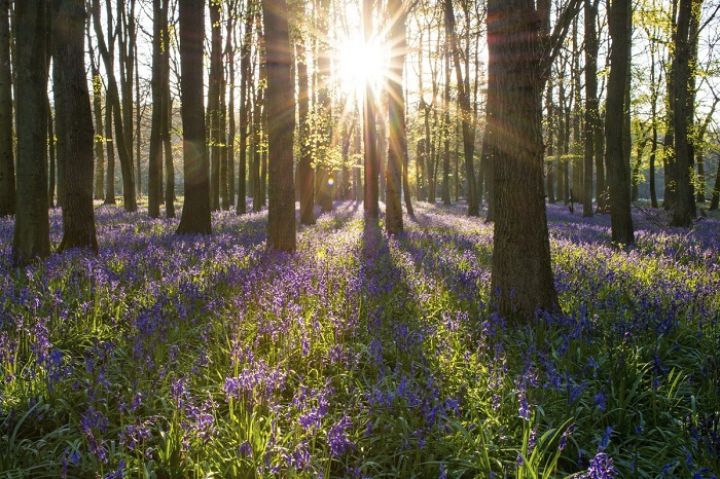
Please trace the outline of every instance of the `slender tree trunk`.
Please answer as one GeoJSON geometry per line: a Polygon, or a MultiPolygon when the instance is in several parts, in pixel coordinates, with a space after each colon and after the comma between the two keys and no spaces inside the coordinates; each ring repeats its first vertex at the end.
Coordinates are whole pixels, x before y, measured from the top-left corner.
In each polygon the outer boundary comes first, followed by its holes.
{"type": "Polygon", "coordinates": [[[584,134],[584,180],[583,217],[589,217],[593,215],[593,170],[595,147],[594,143],[598,126],[597,73],[597,56],[598,44],[596,25],[599,0],[585,0],[584,11],[585,41],[585,88],[586,92],[584,134]]]}
{"type": "Polygon", "coordinates": [[[14,157],[13,150],[12,92],[10,48],[9,8],[10,0],[0,0],[0,217],[14,214],[16,198],[14,157]]]}
{"type": "Polygon", "coordinates": [[[443,152],[443,177],[442,192],[441,192],[443,204],[447,206],[451,204],[449,175],[450,177],[450,143],[449,132],[450,116],[449,112],[450,96],[450,60],[447,42],[444,47],[444,78],[443,105],[444,109],[443,124],[444,147],[443,152]]]}
{"type": "Polygon", "coordinates": [[[207,120],[209,127],[210,151],[210,190],[211,208],[214,212],[220,209],[220,158],[221,154],[220,139],[220,95],[222,70],[221,21],[221,2],[210,0],[209,5],[211,33],[210,64],[209,83],[207,97],[207,120]]]}
{"type": "Polygon", "coordinates": [[[46,155],[47,150],[47,66],[44,60],[47,54],[47,2],[43,0],[24,0],[15,4],[14,28],[16,61],[16,111],[17,151],[17,194],[16,217],[13,244],[13,257],[15,264],[23,265],[38,257],[46,257],[50,253],[46,155]]]}
{"type": "Polygon", "coordinates": [[[541,29],[532,0],[489,0],[487,22],[489,53],[488,68],[494,70],[495,81],[488,85],[487,107],[490,114],[489,134],[495,157],[494,163],[495,215],[491,286],[498,309],[502,315],[515,315],[519,319],[531,319],[538,309],[558,310],[558,302],[552,274],[543,184],[542,92],[544,88],[546,55],[541,40],[541,29]]]}
{"type": "Polygon", "coordinates": [[[460,53],[455,32],[455,18],[452,0],[445,0],[445,26],[447,38],[451,48],[457,79],[458,97],[463,126],[463,142],[465,158],[465,170],[467,186],[468,216],[479,216],[479,202],[477,196],[477,182],[474,169],[474,149],[475,137],[474,112],[470,105],[469,93],[466,88],[466,84],[463,79],[462,68],[460,62],[460,53]]]}
{"type": "Polygon", "coordinates": [[[161,83],[161,54],[163,37],[162,32],[163,25],[162,14],[162,0],[153,0],[153,43],[151,88],[153,108],[152,112],[148,167],[148,213],[151,218],[158,218],[160,214],[161,191],[162,189],[161,168],[163,157],[161,131],[165,106],[162,100],[164,92],[161,83]]]}
{"type": "Polygon", "coordinates": [[[245,22],[245,27],[243,40],[241,48],[241,63],[240,67],[242,76],[240,90],[240,126],[238,180],[238,193],[236,209],[237,214],[246,214],[246,200],[247,194],[246,189],[248,136],[250,109],[250,95],[248,93],[252,87],[251,76],[251,48],[253,25],[253,21],[255,17],[254,7],[255,3],[251,0],[246,3],[245,22]]]}
{"type": "Polygon", "coordinates": [[[716,176],[712,194],[711,203],[709,209],[712,210],[717,210],[719,206],[720,200],[720,161],[716,172],[716,176]]]}
{"type": "Polygon", "coordinates": [[[228,90],[229,98],[227,112],[226,116],[228,124],[228,130],[226,152],[227,161],[226,180],[223,187],[227,189],[226,197],[227,201],[223,205],[223,209],[228,210],[235,204],[235,173],[236,129],[235,94],[235,30],[237,14],[237,1],[234,1],[229,4],[229,8],[226,23],[226,50],[228,69],[229,86],[228,90]]]}
{"type": "Polygon", "coordinates": [[[180,52],[181,74],[180,80],[182,125],[183,129],[183,162],[185,199],[177,234],[211,234],[209,175],[209,162],[206,141],[205,119],[203,104],[203,45],[205,30],[204,0],[184,0],[179,3],[180,52]]]}
{"type": "Polygon", "coordinates": [[[132,160],[131,150],[127,141],[121,107],[120,98],[114,71],[113,62],[105,40],[101,22],[99,0],[93,0],[93,18],[98,46],[106,69],[107,85],[108,90],[107,95],[108,102],[112,109],[115,131],[115,139],[121,166],[123,181],[123,192],[124,206],[126,210],[132,212],[137,210],[137,206],[135,190],[134,166],[132,160]]]}
{"type": "MultiPolygon", "coordinates": [[[[95,176],[94,199],[99,200],[103,200],[105,195],[105,176],[104,131],[102,105],[102,82],[95,57],[91,54],[91,65],[93,92],[93,109],[95,124],[94,150],[95,154],[95,176]]],[[[89,27],[87,31],[88,43],[90,45],[89,27]]]]}
{"type": "Polygon", "coordinates": [[[57,206],[61,206],[61,187],[62,183],[59,179],[60,173],[60,169],[56,161],[57,157],[56,152],[56,136],[54,130],[54,121],[51,108],[50,109],[49,99],[46,99],[47,117],[47,133],[49,174],[48,197],[48,205],[50,209],[56,207],[55,197],[57,190],[58,201],[57,206]]]}
{"type": "Polygon", "coordinates": [[[629,168],[625,161],[623,150],[623,126],[625,111],[630,106],[626,104],[626,77],[630,61],[627,43],[631,41],[631,6],[629,0],[612,0],[609,16],[609,24],[612,46],[610,61],[611,69],[608,84],[608,94],[606,112],[606,151],[610,182],[610,200],[612,235],[613,242],[624,245],[632,245],[634,241],[633,226],[631,212],[630,181],[629,168]]]}
{"type": "Polygon", "coordinates": [[[262,3],[266,40],[267,91],[266,104],[268,123],[269,164],[268,243],[268,247],[273,250],[292,252],[296,250],[295,201],[293,171],[293,149],[295,113],[293,95],[287,95],[295,89],[292,74],[292,55],[290,45],[288,21],[288,8],[285,0],[267,0],[262,3]]]}
{"type": "MultiPolygon", "coordinates": [[[[378,173],[377,136],[375,120],[375,109],[372,88],[370,85],[366,85],[364,99],[364,165],[365,169],[364,186],[364,211],[366,218],[375,219],[379,218],[379,194],[378,173]]],[[[372,36],[373,32],[372,18],[373,14],[373,0],[363,0],[363,28],[365,41],[369,42],[372,36]]]]}
{"type": "Polygon", "coordinates": [[[94,136],[90,100],[84,63],[85,50],[84,42],[85,0],[58,0],[53,13],[53,85],[57,125],[58,149],[58,163],[62,165],[64,189],[62,205],[63,227],[63,237],[59,250],[74,248],[87,248],[97,251],[97,247],[93,203],[93,144],[94,136]]]}
{"type": "Polygon", "coordinates": [[[315,223],[314,208],[314,189],[315,177],[312,165],[312,152],[308,143],[310,134],[309,115],[309,79],[307,65],[307,51],[304,38],[299,38],[297,45],[297,65],[299,92],[298,99],[300,130],[300,156],[298,168],[298,181],[300,193],[300,220],[302,225],[311,225],[315,223]]]}
{"type": "MultiPolygon", "coordinates": [[[[402,4],[402,0],[389,0],[388,11],[393,23],[390,29],[390,43],[392,47],[390,73],[388,82],[389,100],[388,117],[389,141],[388,158],[386,172],[386,216],[385,223],[388,234],[393,235],[403,231],[403,223],[401,197],[402,179],[402,167],[406,146],[405,102],[402,81],[403,83],[406,42],[406,12],[402,4]]],[[[449,186],[445,180],[444,191],[449,197],[449,186]]]]}

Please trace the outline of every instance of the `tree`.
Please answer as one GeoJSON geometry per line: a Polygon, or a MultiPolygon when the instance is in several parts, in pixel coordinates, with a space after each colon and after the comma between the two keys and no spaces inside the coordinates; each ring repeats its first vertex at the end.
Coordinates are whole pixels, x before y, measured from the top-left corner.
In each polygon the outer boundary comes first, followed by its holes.
{"type": "Polygon", "coordinates": [[[504,315],[515,315],[519,318],[531,318],[537,309],[556,310],[558,305],[552,274],[543,182],[542,94],[551,62],[557,54],[570,22],[575,15],[581,2],[571,0],[559,16],[552,35],[543,35],[541,22],[537,21],[542,12],[537,11],[533,0],[489,0],[487,20],[488,42],[488,74],[493,80],[488,86],[487,106],[489,123],[487,132],[493,153],[495,209],[494,240],[492,264],[491,287],[498,310],[504,315]]]}
{"type": "Polygon", "coordinates": [[[153,42],[151,87],[153,108],[148,163],[148,212],[150,217],[157,219],[160,215],[160,209],[162,186],[162,177],[163,147],[161,133],[163,118],[167,109],[164,103],[164,93],[162,61],[162,49],[167,47],[163,42],[163,30],[166,26],[167,20],[163,18],[163,0],[153,0],[153,42]]]}
{"type": "MultiPolygon", "coordinates": [[[[406,44],[406,12],[401,0],[389,0],[388,7],[388,13],[392,23],[390,30],[390,42],[392,51],[389,80],[388,84],[389,94],[388,110],[389,118],[389,139],[388,158],[386,170],[386,214],[385,223],[388,234],[396,234],[403,231],[403,223],[401,197],[403,159],[406,149],[405,101],[403,87],[403,79],[406,44]]],[[[449,187],[446,182],[444,191],[449,195],[449,187]]]]}
{"type": "Polygon", "coordinates": [[[100,7],[99,0],[93,0],[93,19],[98,46],[105,67],[107,79],[107,98],[113,115],[114,137],[122,170],[124,208],[128,211],[132,212],[137,210],[134,171],[130,145],[127,140],[126,124],[122,114],[120,96],[115,75],[114,64],[111,54],[105,41],[100,15],[100,7]]]}
{"type": "Polygon", "coordinates": [[[62,180],[64,184],[62,201],[63,235],[59,250],[74,248],[89,248],[97,252],[97,246],[93,202],[93,172],[94,154],[93,149],[94,135],[89,93],[84,62],[84,25],[86,14],[84,0],[56,0],[53,11],[53,86],[57,124],[57,159],[63,173],[62,180]]]}
{"type": "Polygon", "coordinates": [[[451,0],[445,0],[445,24],[447,39],[451,50],[457,78],[458,98],[462,120],[463,141],[465,160],[465,169],[467,185],[468,216],[479,216],[479,201],[477,193],[477,184],[474,169],[474,148],[475,140],[474,113],[470,106],[470,99],[463,76],[460,60],[461,54],[455,33],[455,16],[451,0]]]}
{"type": "Polygon", "coordinates": [[[213,211],[220,210],[220,179],[221,145],[224,141],[221,137],[221,109],[220,100],[223,70],[222,63],[221,10],[221,0],[209,0],[211,33],[210,70],[209,77],[207,115],[209,126],[211,160],[210,187],[211,207],[213,211]]]}
{"type": "Polygon", "coordinates": [[[286,0],[264,0],[263,9],[266,51],[267,93],[265,104],[267,118],[269,154],[268,217],[268,247],[274,250],[292,252],[296,249],[295,200],[293,170],[293,146],[295,117],[293,96],[286,93],[295,89],[292,73],[292,55],[290,45],[288,21],[288,9],[286,0]]]}
{"type": "Polygon", "coordinates": [[[631,2],[627,0],[612,0],[609,15],[609,27],[612,44],[610,55],[610,73],[607,92],[605,133],[606,139],[606,162],[608,166],[610,193],[610,203],[612,238],[614,243],[631,246],[634,242],[633,226],[631,212],[631,193],[629,164],[625,162],[623,131],[623,126],[626,109],[629,109],[626,78],[628,73],[630,58],[628,44],[631,40],[631,2]]]}
{"type": "Polygon", "coordinates": [[[599,117],[597,93],[597,65],[598,43],[596,24],[599,0],[585,0],[584,11],[585,41],[585,87],[586,91],[584,133],[584,184],[583,207],[583,216],[588,217],[593,216],[593,173],[594,155],[596,151],[595,141],[599,127],[599,117]]]}
{"type": "Polygon", "coordinates": [[[307,61],[307,50],[305,46],[305,39],[301,36],[298,40],[296,47],[297,53],[297,67],[299,92],[298,97],[300,145],[300,157],[298,167],[298,181],[300,201],[300,222],[304,225],[310,225],[315,224],[314,206],[315,200],[315,176],[312,163],[312,152],[307,140],[310,133],[309,117],[310,113],[309,103],[310,95],[309,79],[307,61]]]}
{"type": "Polygon", "coordinates": [[[238,183],[237,214],[246,214],[246,184],[247,158],[250,111],[250,97],[249,93],[252,87],[251,76],[251,47],[253,26],[253,22],[255,18],[254,0],[248,0],[246,5],[244,37],[241,48],[241,62],[240,67],[241,71],[240,102],[240,120],[239,163],[238,170],[239,174],[238,183]]]}
{"type": "Polygon", "coordinates": [[[672,215],[671,226],[691,227],[694,214],[694,193],[692,189],[690,174],[692,164],[691,146],[688,138],[690,133],[688,126],[690,104],[689,100],[690,60],[693,41],[690,37],[690,26],[693,14],[693,9],[699,9],[701,1],[695,0],[681,0],[679,2],[672,71],[674,87],[672,100],[673,106],[672,117],[675,145],[675,166],[674,171],[676,182],[676,188],[674,200],[672,204],[672,215]]]}
{"type": "Polygon", "coordinates": [[[47,23],[48,15],[46,0],[27,0],[16,3],[14,29],[16,61],[16,106],[17,150],[17,191],[16,218],[13,242],[13,258],[15,263],[19,265],[25,264],[37,257],[47,257],[50,252],[46,155],[47,151],[47,65],[44,60],[47,53],[47,23]]]}
{"type": "Polygon", "coordinates": [[[209,161],[206,143],[205,114],[203,106],[203,45],[205,34],[205,0],[183,0],[179,5],[180,51],[181,75],[180,79],[181,99],[181,111],[183,131],[183,163],[185,198],[177,234],[211,234],[211,224],[209,180],[209,161]]]}
{"type": "MultiPolygon", "coordinates": [[[[377,137],[375,118],[375,109],[372,86],[368,83],[365,87],[363,115],[364,129],[364,213],[367,218],[374,219],[379,218],[379,195],[378,172],[377,137]]],[[[364,41],[370,44],[373,32],[372,18],[373,14],[373,0],[363,0],[363,25],[364,41]]]]}
{"type": "Polygon", "coordinates": [[[0,0],[0,217],[15,214],[15,172],[13,150],[12,92],[10,58],[9,0],[0,0]]]}

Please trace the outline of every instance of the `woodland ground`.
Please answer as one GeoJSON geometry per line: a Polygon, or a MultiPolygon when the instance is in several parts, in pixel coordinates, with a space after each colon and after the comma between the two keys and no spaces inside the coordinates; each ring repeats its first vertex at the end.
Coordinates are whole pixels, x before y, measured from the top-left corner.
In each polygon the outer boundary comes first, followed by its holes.
{"type": "MultiPolygon", "coordinates": [[[[296,255],[272,254],[264,249],[266,215],[214,214],[214,236],[176,237],[177,220],[154,220],[113,207],[97,208],[99,256],[70,251],[19,271],[10,267],[11,219],[0,219],[0,477],[419,477],[638,477],[714,478],[720,469],[720,227],[718,219],[702,219],[691,231],[668,229],[658,213],[636,210],[637,246],[628,252],[611,248],[607,215],[586,219],[560,206],[549,206],[553,267],[564,315],[543,315],[522,324],[508,324],[488,311],[492,226],[464,216],[461,208],[418,204],[417,221],[406,219],[406,233],[389,240],[380,227],[364,225],[360,203],[337,203],[334,213],[322,216],[314,227],[301,227],[296,255]]],[[[61,215],[52,212],[51,235],[56,245],[61,237],[61,215]]]]}

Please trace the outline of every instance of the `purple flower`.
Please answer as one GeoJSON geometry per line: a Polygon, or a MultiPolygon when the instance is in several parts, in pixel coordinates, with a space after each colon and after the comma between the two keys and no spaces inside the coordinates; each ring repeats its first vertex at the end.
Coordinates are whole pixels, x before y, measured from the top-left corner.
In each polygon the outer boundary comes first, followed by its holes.
{"type": "Polygon", "coordinates": [[[348,438],[347,431],[351,426],[352,422],[349,416],[344,416],[331,427],[327,434],[327,440],[333,457],[340,457],[350,450],[356,445],[348,438]]]}
{"type": "Polygon", "coordinates": [[[587,472],[581,476],[584,479],[612,479],[618,477],[618,472],[614,466],[613,460],[610,456],[603,452],[598,452],[591,460],[587,472]]]}

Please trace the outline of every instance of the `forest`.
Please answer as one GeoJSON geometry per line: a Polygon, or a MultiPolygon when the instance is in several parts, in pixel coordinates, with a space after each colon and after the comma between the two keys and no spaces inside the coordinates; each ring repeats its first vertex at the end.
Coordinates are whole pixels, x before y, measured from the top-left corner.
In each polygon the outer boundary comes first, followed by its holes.
{"type": "Polygon", "coordinates": [[[720,467],[720,0],[0,0],[0,478],[317,478],[718,479],[720,467]]]}

